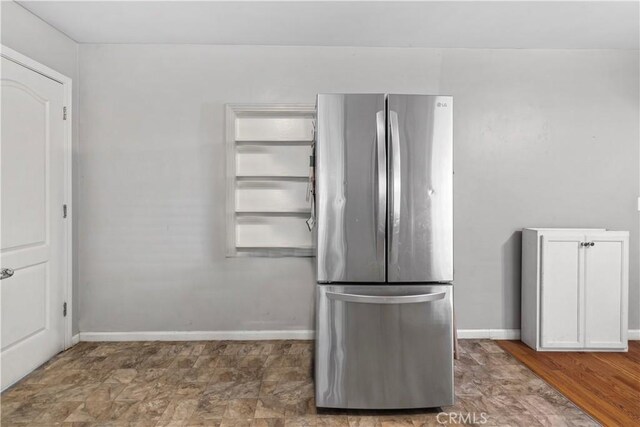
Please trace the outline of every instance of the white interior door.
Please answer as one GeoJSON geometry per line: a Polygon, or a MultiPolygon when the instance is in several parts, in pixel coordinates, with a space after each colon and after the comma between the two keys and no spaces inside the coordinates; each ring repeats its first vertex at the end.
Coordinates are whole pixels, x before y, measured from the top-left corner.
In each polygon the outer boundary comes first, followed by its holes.
{"type": "Polygon", "coordinates": [[[627,275],[628,267],[628,234],[624,232],[605,232],[586,235],[586,239],[589,245],[585,251],[585,335],[586,347],[593,348],[608,348],[615,349],[627,347],[627,297],[628,279],[627,275]]]}
{"type": "Polygon", "coordinates": [[[583,234],[574,233],[559,235],[546,235],[542,237],[541,325],[541,339],[542,347],[549,348],[571,348],[582,347],[584,343],[583,319],[584,313],[583,307],[584,297],[583,286],[584,268],[584,248],[581,244],[585,239],[583,234]]]}
{"type": "Polygon", "coordinates": [[[62,209],[64,201],[64,130],[63,115],[64,89],[62,84],[2,57],[1,102],[2,109],[0,157],[1,177],[1,267],[13,269],[14,274],[1,280],[1,382],[3,390],[64,348],[64,320],[63,316],[65,247],[62,209]]]}

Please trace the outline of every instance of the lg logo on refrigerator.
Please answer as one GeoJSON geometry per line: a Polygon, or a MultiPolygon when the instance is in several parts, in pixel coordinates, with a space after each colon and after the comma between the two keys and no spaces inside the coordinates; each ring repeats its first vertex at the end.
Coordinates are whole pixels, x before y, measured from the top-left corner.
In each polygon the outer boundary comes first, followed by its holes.
{"type": "Polygon", "coordinates": [[[447,103],[439,102],[435,105],[437,105],[437,107],[447,107],[448,105],[447,103]]]}

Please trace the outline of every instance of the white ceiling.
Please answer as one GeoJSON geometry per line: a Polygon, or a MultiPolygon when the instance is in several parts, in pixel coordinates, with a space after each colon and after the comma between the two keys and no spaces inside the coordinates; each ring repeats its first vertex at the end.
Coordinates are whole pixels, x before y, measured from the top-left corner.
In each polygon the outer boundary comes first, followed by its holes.
{"type": "Polygon", "coordinates": [[[463,2],[448,1],[430,2],[345,2],[279,2],[147,1],[137,2],[103,1],[20,1],[21,5],[80,43],[170,43],[254,45],[364,46],[459,48],[639,48],[639,4],[637,0],[616,2],[609,1],[531,2],[502,1],[494,2],[477,1],[463,2]]]}

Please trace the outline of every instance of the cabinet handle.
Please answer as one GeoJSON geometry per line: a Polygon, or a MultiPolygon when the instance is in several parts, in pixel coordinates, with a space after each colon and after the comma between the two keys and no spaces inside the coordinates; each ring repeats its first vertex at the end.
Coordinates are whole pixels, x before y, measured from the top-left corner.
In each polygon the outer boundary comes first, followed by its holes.
{"type": "Polygon", "coordinates": [[[595,244],[594,242],[590,242],[589,245],[590,246],[592,247],[596,245],[595,244]]]}
{"type": "Polygon", "coordinates": [[[582,247],[588,246],[590,244],[587,242],[581,242],[580,245],[582,247]]]}

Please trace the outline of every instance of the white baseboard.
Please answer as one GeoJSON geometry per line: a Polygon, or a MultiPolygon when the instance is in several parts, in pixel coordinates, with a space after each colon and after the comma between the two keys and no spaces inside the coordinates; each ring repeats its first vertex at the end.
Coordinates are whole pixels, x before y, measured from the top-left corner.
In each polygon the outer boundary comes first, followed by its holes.
{"type": "MultiPolygon", "coordinates": [[[[313,330],[268,330],[264,331],[159,331],[137,332],[82,332],[73,336],[72,345],[80,341],[192,341],[215,340],[313,340],[315,334],[313,330]]],[[[515,340],[520,339],[520,329],[458,329],[458,339],[482,339],[505,340],[515,340]]],[[[628,331],[628,340],[640,340],[640,328],[628,331]]]]}
{"type": "MultiPolygon", "coordinates": [[[[516,340],[520,339],[520,329],[458,329],[458,339],[482,339],[505,340],[516,340]]],[[[640,329],[632,329],[628,331],[628,340],[640,340],[640,329]]]]}
{"type": "Polygon", "coordinates": [[[80,341],[80,335],[79,333],[77,334],[72,336],[71,345],[72,346],[78,344],[80,341]]]}
{"type": "Polygon", "coordinates": [[[520,338],[520,329],[458,329],[458,339],[482,339],[505,340],[516,340],[520,338]]]}
{"type": "MultiPolygon", "coordinates": [[[[189,341],[212,340],[273,340],[277,339],[292,340],[309,340],[314,339],[315,334],[313,330],[268,330],[266,331],[153,331],[129,332],[80,332],[79,337],[80,341],[189,341]]],[[[458,333],[458,339],[519,339],[520,330],[494,329],[460,329],[458,333]]]]}
{"type": "Polygon", "coordinates": [[[314,331],[310,330],[266,330],[262,331],[154,331],[132,332],[80,332],[80,341],[193,341],[216,340],[310,340],[314,338],[314,331]]]}

